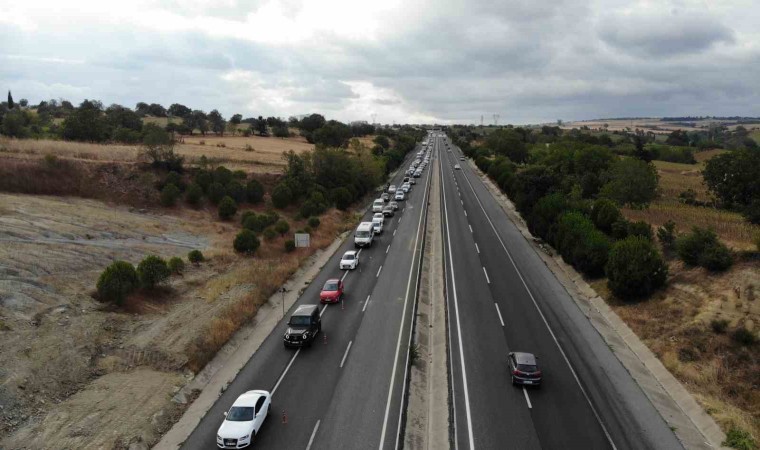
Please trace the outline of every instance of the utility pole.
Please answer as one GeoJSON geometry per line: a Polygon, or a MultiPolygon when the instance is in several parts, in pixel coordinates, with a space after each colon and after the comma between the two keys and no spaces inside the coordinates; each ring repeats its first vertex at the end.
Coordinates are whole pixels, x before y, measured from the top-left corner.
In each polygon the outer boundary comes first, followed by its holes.
{"type": "Polygon", "coordinates": [[[371,113],[372,122],[372,124],[373,126],[376,122],[376,118],[377,114],[373,113],[372,115],[371,113]]]}
{"type": "Polygon", "coordinates": [[[498,124],[498,120],[500,117],[500,115],[498,114],[493,114],[494,124],[496,127],[498,124]]]}
{"type": "Polygon", "coordinates": [[[484,121],[484,117],[485,116],[481,115],[480,120],[480,125],[482,128],[484,121]]]}

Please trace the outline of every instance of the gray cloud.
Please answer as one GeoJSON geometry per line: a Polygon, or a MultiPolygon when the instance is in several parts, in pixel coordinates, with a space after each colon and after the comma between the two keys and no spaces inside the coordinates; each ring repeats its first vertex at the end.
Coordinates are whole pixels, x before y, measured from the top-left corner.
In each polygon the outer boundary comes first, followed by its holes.
{"type": "MultiPolygon", "coordinates": [[[[166,30],[141,23],[106,24],[30,30],[0,22],[0,86],[34,102],[51,97],[66,97],[76,102],[89,97],[132,106],[137,102],[183,103],[196,109],[218,109],[225,114],[284,116],[319,111],[339,120],[365,120],[375,113],[381,121],[439,120],[475,122],[499,113],[503,124],[600,117],[692,114],[757,115],[760,98],[760,37],[753,28],[760,14],[738,0],[727,0],[715,11],[687,7],[692,0],[678,0],[656,12],[625,0],[499,1],[413,0],[377,15],[379,34],[348,38],[338,30],[318,31],[298,42],[261,39],[256,29],[250,36],[211,32],[209,22],[227,20],[230,27],[246,23],[247,18],[271,2],[231,2],[228,7],[199,1],[164,4],[163,9],[179,14],[166,30]]],[[[289,0],[281,7],[294,17],[306,10],[303,2],[289,0]]],[[[345,21],[367,19],[358,14],[345,21]]]]}

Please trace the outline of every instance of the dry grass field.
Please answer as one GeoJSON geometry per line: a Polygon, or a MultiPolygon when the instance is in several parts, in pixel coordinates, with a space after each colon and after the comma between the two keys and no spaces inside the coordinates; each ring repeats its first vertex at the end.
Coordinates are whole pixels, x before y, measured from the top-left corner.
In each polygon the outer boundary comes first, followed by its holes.
{"type": "MultiPolygon", "coordinates": [[[[756,259],[737,261],[731,269],[723,273],[712,273],[702,268],[689,268],[675,258],[669,262],[670,274],[668,288],[645,301],[628,305],[609,296],[605,280],[595,281],[594,286],[612,305],[615,310],[660,359],[663,363],[688,389],[726,431],[736,426],[753,433],[756,439],[760,437],[760,361],[756,345],[744,346],[732,339],[731,334],[739,327],[745,327],[757,336],[760,324],[760,262],[756,259]],[[725,321],[725,331],[715,331],[713,321],[725,321]]],[[[687,189],[693,189],[701,202],[710,200],[700,172],[706,160],[724,151],[715,150],[696,153],[697,165],[655,162],[660,178],[661,197],[644,210],[623,209],[623,214],[630,220],[643,220],[656,227],[670,220],[676,222],[678,232],[687,232],[694,226],[712,228],[726,245],[737,251],[755,251],[753,237],[760,233],[760,227],[751,225],[738,214],[714,208],[686,205],[678,201],[678,195],[687,189]]]]}
{"type": "MultiPolygon", "coordinates": [[[[315,147],[300,137],[289,138],[228,136],[220,137],[210,135],[204,136],[186,136],[183,143],[177,144],[175,150],[190,163],[198,162],[202,155],[219,164],[223,164],[232,169],[240,169],[255,173],[280,173],[286,165],[281,154],[290,150],[300,153],[311,150],[315,147]]],[[[48,154],[63,158],[105,162],[136,162],[140,153],[140,146],[109,144],[96,144],[48,140],[22,140],[0,137],[0,155],[15,158],[41,158],[48,154]]]]}
{"type": "MultiPolygon", "coordinates": [[[[708,119],[696,121],[688,121],[696,126],[686,126],[680,123],[663,121],[659,118],[640,118],[638,119],[625,119],[595,120],[568,122],[563,124],[561,128],[566,129],[579,128],[586,126],[592,129],[606,129],[609,131],[619,131],[641,129],[659,134],[668,134],[675,130],[694,131],[704,130],[713,124],[717,124],[732,123],[728,121],[708,119]]],[[[760,125],[754,124],[743,125],[749,130],[756,130],[760,131],[760,125]]],[[[735,129],[738,125],[727,125],[730,130],[735,129]]]]}

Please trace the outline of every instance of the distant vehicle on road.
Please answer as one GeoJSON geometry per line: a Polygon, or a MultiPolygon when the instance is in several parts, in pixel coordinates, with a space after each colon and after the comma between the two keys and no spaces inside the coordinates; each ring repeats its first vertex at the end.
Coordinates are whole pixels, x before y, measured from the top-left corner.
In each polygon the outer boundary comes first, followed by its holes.
{"type": "Polygon", "coordinates": [[[510,352],[508,360],[509,368],[511,375],[511,379],[513,384],[540,386],[542,379],[542,373],[538,366],[536,357],[532,353],[520,352],[510,352]]]}
{"type": "Polygon", "coordinates": [[[397,202],[395,201],[391,201],[389,204],[390,207],[395,211],[399,209],[399,206],[397,202]]]}
{"type": "Polygon", "coordinates": [[[396,190],[396,186],[394,185],[390,185],[388,189],[388,193],[391,194],[395,194],[396,190]]]}
{"type": "Polygon", "coordinates": [[[326,281],[320,293],[320,303],[336,303],[340,302],[343,298],[344,294],[344,284],[341,280],[337,279],[331,279],[326,281]]]}
{"type": "Polygon", "coordinates": [[[390,196],[389,194],[384,192],[385,193],[382,193],[380,198],[385,202],[388,202],[390,200],[390,196]]]}
{"type": "Polygon", "coordinates": [[[291,316],[288,322],[288,328],[285,333],[284,338],[284,345],[287,347],[300,347],[304,345],[311,345],[316,336],[321,330],[321,321],[319,309],[317,305],[300,305],[291,316]]]}
{"type": "Polygon", "coordinates": [[[396,193],[394,199],[397,201],[401,201],[405,200],[405,196],[403,192],[404,191],[400,191],[396,193]]]}
{"type": "Polygon", "coordinates": [[[461,168],[459,164],[456,164],[454,167],[455,170],[461,170],[461,168]]]}
{"type": "Polygon", "coordinates": [[[373,227],[371,222],[362,222],[357,228],[354,235],[354,241],[355,247],[371,247],[374,237],[373,227]]]}
{"type": "Polygon", "coordinates": [[[383,207],[384,207],[384,200],[381,198],[377,198],[379,199],[374,200],[372,208],[373,213],[374,212],[381,212],[383,207]]]}
{"type": "Polygon", "coordinates": [[[409,179],[409,183],[413,185],[416,185],[416,179],[412,177],[412,178],[409,179]]]}
{"type": "Polygon", "coordinates": [[[268,391],[258,390],[252,390],[240,395],[229,410],[224,413],[225,419],[218,430],[216,440],[218,448],[229,449],[236,449],[246,447],[252,443],[268,414],[271,403],[271,396],[268,391]]]}
{"type": "Polygon", "coordinates": [[[383,233],[384,217],[381,212],[381,216],[380,218],[374,217],[372,220],[373,228],[374,232],[376,235],[381,234],[383,233]]]}
{"type": "Polygon", "coordinates": [[[383,215],[386,217],[393,217],[395,214],[395,210],[392,206],[388,205],[383,210],[383,215]]]}
{"type": "Polygon", "coordinates": [[[358,266],[359,262],[359,256],[357,251],[353,250],[344,253],[339,264],[340,270],[353,270],[358,266]]]}

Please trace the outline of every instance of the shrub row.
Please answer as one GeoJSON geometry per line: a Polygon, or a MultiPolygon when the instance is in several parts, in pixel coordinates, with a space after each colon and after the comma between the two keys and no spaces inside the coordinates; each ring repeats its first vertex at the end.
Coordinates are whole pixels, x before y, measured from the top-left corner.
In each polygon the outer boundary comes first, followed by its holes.
{"type": "MultiPolygon", "coordinates": [[[[167,280],[172,273],[179,274],[184,270],[184,262],[178,257],[171,258],[168,263],[163,258],[153,255],[149,255],[142,260],[136,268],[131,264],[125,261],[116,261],[107,267],[99,276],[96,286],[99,300],[122,305],[127,296],[139,288],[151,289],[167,280]]],[[[203,260],[202,252],[193,249],[188,255],[188,259],[195,264],[203,260]]]]}

